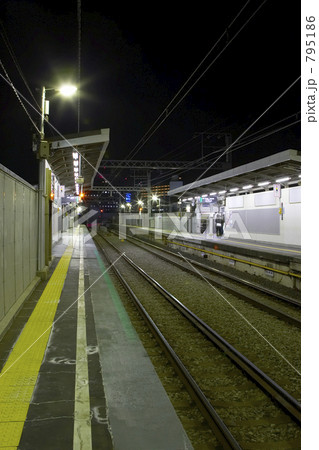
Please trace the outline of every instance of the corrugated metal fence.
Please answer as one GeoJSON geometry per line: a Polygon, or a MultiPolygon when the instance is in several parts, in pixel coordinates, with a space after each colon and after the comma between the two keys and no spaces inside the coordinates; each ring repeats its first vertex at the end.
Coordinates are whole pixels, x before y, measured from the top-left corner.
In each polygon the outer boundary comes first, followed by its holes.
{"type": "Polygon", "coordinates": [[[22,304],[28,294],[39,280],[36,275],[37,269],[38,193],[31,185],[0,164],[0,336],[12,319],[22,304]]]}

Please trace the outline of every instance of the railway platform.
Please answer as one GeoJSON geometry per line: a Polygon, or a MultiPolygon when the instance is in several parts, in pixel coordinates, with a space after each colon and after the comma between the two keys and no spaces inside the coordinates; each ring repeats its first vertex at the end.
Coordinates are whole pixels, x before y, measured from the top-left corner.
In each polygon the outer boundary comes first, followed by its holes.
{"type": "Polygon", "coordinates": [[[224,268],[258,278],[263,284],[264,282],[276,285],[280,285],[300,293],[301,289],[301,247],[297,245],[288,245],[280,243],[260,241],[249,239],[228,237],[224,236],[209,235],[205,233],[199,234],[178,231],[128,225],[125,227],[121,226],[120,231],[122,233],[146,240],[162,243],[176,251],[183,252],[190,255],[206,259],[224,268]]]}
{"type": "Polygon", "coordinates": [[[90,235],[83,225],[63,233],[62,238],[54,247],[49,280],[41,281],[15,317],[0,343],[0,449],[73,449],[160,450],[189,449],[193,448],[184,430],[145,350],[128,316],[90,235]]]}
{"type": "Polygon", "coordinates": [[[266,257],[275,261],[286,260],[300,262],[301,258],[301,246],[284,244],[280,243],[260,241],[250,239],[238,238],[229,238],[225,236],[218,237],[215,235],[204,234],[187,233],[174,230],[157,229],[146,227],[140,227],[129,225],[128,227],[133,235],[142,236],[153,233],[159,239],[161,235],[170,240],[183,240],[191,242],[205,243],[208,246],[235,252],[244,255],[257,255],[261,258],[266,257]]]}

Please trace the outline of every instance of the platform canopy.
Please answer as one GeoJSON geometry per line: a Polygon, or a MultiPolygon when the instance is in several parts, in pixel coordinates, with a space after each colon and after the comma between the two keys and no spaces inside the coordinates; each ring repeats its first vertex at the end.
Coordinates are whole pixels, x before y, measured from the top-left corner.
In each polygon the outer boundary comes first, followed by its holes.
{"type": "Polygon", "coordinates": [[[287,185],[300,181],[301,167],[301,156],[299,151],[295,150],[287,150],[282,152],[257,160],[200,180],[196,179],[193,182],[169,191],[167,195],[185,198],[195,196],[199,196],[226,191],[224,195],[230,195],[243,193],[248,190],[242,187],[252,185],[249,191],[257,191],[264,188],[258,185],[259,183],[270,182],[269,186],[272,186],[279,179],[289,178],[287,185]]]}
{"type": "Polygon", "coordinates": [[[81,155],[82,176],[84,177],[84,189],[89,188],[93,186],[95,176],[98,170],[109,143],[109,129],[105,128],[99,130],[83,132],[73,135],[64,136],[64,139],[56,137],[48,139],[51,151],[51,155],[47,160],[60,184],[65,186],[65,193],[71,195],[75,192],[73,157],[73,152],[77,150],[81,155]]]}

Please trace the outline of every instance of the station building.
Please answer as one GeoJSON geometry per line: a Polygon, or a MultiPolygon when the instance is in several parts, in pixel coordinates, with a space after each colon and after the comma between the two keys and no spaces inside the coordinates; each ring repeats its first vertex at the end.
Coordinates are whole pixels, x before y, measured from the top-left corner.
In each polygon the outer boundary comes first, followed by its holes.
{"type": "Polygon", "coordinates": [[[182,214],[188,214],[187,231],[197,234],[204,234],[207,238],[215,236],[232,237],[255,240],[259,241],[300,246],[301,240],[301,159],[300,152],[293,150],[287,150],[200,180],[196,180],[191,183],[169,191],[168,194],[175,199],[182,214]]]}

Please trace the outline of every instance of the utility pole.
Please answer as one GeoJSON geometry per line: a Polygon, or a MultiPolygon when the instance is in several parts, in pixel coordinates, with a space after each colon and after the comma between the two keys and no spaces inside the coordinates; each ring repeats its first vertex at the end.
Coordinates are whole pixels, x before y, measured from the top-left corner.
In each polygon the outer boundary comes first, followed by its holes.
{"type": "Polygon", "coordinates": [[[152,203],[151,196],[151,170],[148,170],[147,173],[147,205],[148,215],[150,218],[151,214],[152,203]]]}
{"type": "Polygon", "coordinates": [[[46,90],[44,86],[42,89],[41,116],[40,131],[40,140],[38,147],[37,156],[39,160],[39,169],[38,192],[38,254],[37,271],[42,279],[46,279],[45,248],[45,209],[46,187],[46,160],[49,156],[49,144],[45,140],[45,133],[44,126],[49,114],[49,103],[46,99],[46,90]]]}
{"type": "Polygon", "coordinates": [[[210,135],[208,134],[210,133],[200,132],[196,132],[194,135],[194,137],[200,136],[201,140],[201,157],[203,160],[204,156],[204,136],[210,135]]]}
{"type": "MultiPolygon", "coordinates": [[[[204,142],[204,138],[209,139],[214,136],[217,136],[217,138],[224,136],[225,140],[225,145],[227,149],[231,144],[232,142],[232,137],[231,133],[217,133],[199,132],[194,133],[194,137],[200,136],[201,140],[201,157],[203,160],[204,156],[204,148],[205,150],[204,142]]],[[[230,165],[232,160],[231,153],[232,152],[226,152],[225,159],[226,163],[230,163],[230,165]]],[[[206,146],[206,148],[212,148],[207,146],[206,146]]]]}

